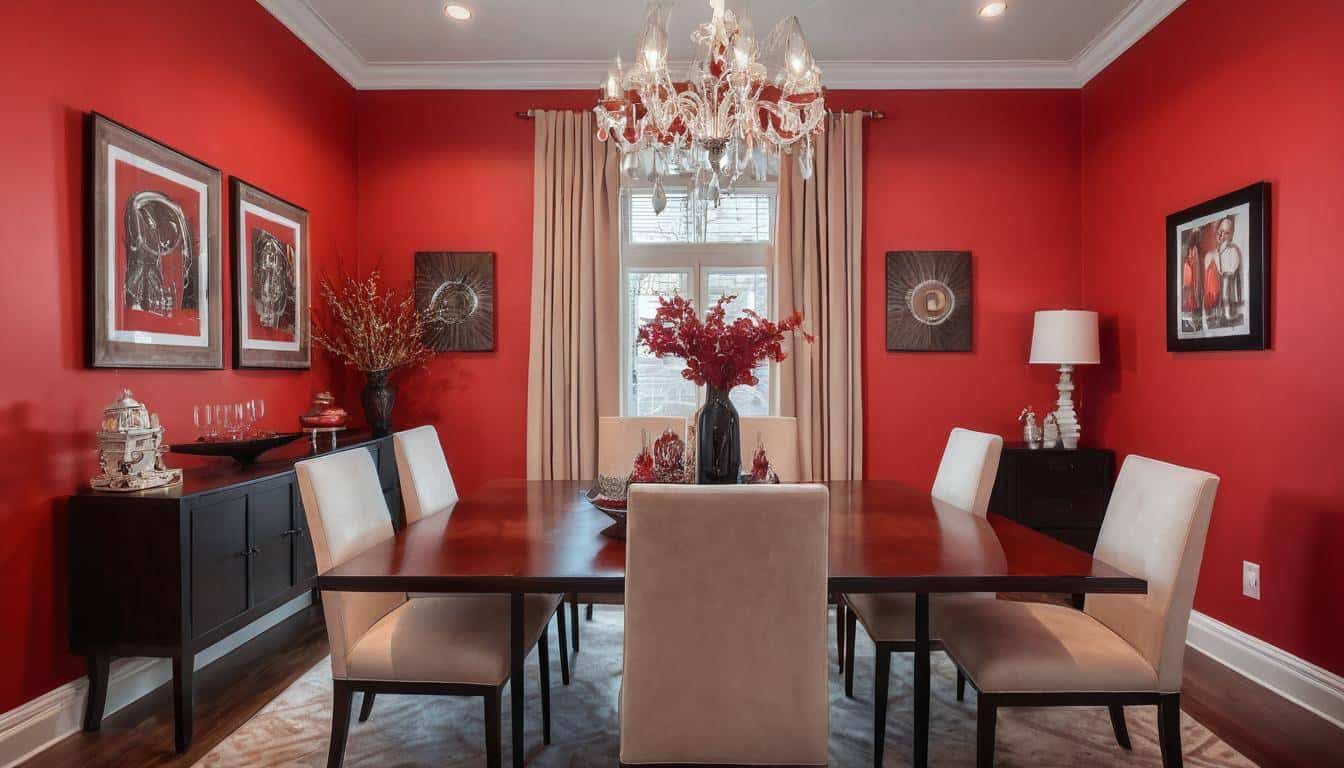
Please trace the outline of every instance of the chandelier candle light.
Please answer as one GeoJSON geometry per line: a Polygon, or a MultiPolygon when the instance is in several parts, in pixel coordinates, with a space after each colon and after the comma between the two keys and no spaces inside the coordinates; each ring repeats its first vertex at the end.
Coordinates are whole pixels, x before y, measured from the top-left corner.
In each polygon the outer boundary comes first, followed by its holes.
{"type": "Polygon", "coordinates": [[[692,175],[691,204],[717,207],[722,193],[744,175],[763,182],[781,154],[795,154],[801,176],[809,180],[813,169],[813,140],[825,127],[826,112],[820,75],[796,16],[780,20],[761,45],[753,36],[749,19],[725,8],[723,0],[710,0],[713,17],[691,34],[697,49],[684,81],[674,81],[669,70],[667,23],[673,1],[663,0],[648,4],[634,62],[627,68],[617,56],[604,82],[596,112],[598,140],[614,138],[622,155],[622,171],[633,179],[645,178],[654,183],[653,206],[656,215],[668,204],[662,178],[677,170],[692,175]]]}

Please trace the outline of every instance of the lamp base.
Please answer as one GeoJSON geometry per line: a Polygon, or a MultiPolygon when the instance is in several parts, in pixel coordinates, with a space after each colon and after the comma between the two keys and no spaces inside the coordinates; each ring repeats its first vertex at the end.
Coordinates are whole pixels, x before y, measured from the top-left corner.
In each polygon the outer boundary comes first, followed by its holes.
{"type": "Polygon", "coordinates": [[[1071,376],[1074,366],[1070,364],[1063,364],[1059,366],[1060,379],[1057,385],[1058,397],[1056,403],[1057,408],[1054,413],[1060,432],[1061,443],[1064,449],[1072,450],[1077,449],[1081,433],[1081,426],[1078,421],[1072,398],[1074,387],[1071,376]]]}

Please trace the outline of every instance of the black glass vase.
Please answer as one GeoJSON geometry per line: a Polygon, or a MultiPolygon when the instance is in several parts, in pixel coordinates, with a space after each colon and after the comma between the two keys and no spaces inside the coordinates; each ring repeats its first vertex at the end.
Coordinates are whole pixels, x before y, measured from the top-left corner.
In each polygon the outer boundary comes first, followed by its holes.
{"type": "Polygon", "coordinates": [[[385,436],[391,433],[392,412],[396,397],[395,389],[387,383],[391,370],[366,372],[366,384],[361,393],[361,401],[368,424],[374,436],[385,436]]]}
{"type": "Polygon", "coordinates": [[[733,484],[739,482],[741,464],[739,415],[729,396],[730,391],[707,384],[706,401],[698,416],[697,427],[697,482],[701,484],[733,484]]]}

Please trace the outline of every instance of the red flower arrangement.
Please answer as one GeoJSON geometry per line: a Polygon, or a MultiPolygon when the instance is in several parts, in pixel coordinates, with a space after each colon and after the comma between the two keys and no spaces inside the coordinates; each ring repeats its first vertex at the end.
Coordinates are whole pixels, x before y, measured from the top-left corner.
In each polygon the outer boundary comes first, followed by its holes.
{"type": "Polygon", "coordinates": [[[803,314],[796,311],[777,323],[769,320],[750,310],[743,310],[743,315],[730,323],[726,320],[725,306],[736,299],[735,295],[720,296],[702,321],[689,300],[679,296],[668,298],[660,297],[655,316],[639,328],[636,341],[656,357],[680,357],[686,361],[683,377],[697,384],[729,390],[738,385],[754,385],[759,383],[754,371],[765,360],[779,362],[788,357],[782,346],[786,335],[792,332],[800,333],[808,343],[815,338],[802,329],[803,314]]]}

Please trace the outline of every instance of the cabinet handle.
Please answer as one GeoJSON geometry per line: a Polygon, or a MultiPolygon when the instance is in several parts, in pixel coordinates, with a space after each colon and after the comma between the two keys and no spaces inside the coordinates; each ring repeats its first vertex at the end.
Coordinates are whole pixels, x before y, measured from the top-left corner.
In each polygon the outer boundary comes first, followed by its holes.
{"type": "Polygon", "coordinates": [[[246,550],[245,550],[237,555],[239,557],[247,558],[260,553],[261,549],[258,547],[252,547],[246,550]]]}
{"type": "Polygon", "coordinates": [[[302,529],[295,528],[283,531],[281,533],[282,536],[302,536],[302,529]]]}

